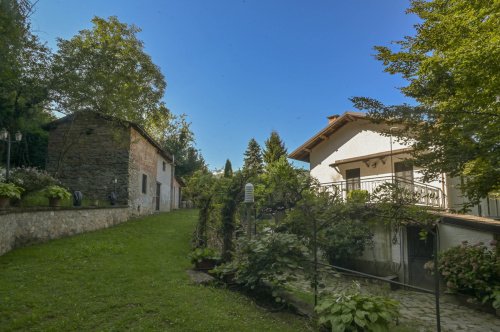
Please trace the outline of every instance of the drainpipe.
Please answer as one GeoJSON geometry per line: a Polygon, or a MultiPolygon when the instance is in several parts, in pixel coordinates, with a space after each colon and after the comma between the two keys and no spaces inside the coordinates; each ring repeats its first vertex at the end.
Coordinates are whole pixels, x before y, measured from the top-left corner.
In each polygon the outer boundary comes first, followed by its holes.
{"type": "Polygon", "coordinates": [[[174,208],[174,188],[175,170],[175,157],[172,153],[171,173],[171,186],[170,191],[171,189],[170,196],[170,210],[171,212],[174,208]]]}

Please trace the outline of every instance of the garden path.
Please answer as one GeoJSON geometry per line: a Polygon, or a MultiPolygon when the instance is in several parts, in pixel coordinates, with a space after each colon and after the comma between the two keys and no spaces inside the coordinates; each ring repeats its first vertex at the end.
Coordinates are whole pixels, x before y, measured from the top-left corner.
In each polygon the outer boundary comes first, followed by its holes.
{"type": "MultiPolygon", "coordinates": [[[[435,309],[435,300],[434,295],[401,289],[393,291],[390,290],[388,284],[382,284],[365,279],[360,279],[356,278],[355,280],[360,283],[362,293],[368,293],[388,296],[400,302],[401,322],[417,322],[422,324],[422,331],[434,331],[436,322],[435,309]]],[[[441,322],[442,330],[446,332],[463,331],[500,332],[500,318],[488,313],[477,311],[467,307],[451,303],[442,298],[440,304],[441,322]]],[[[325,292],[337,292],[347,290],[353,286],[354,279],[347,277],[329,277],[325,282],[325,292]]],[[[309,292],[311,289],[308,281],[302,281],[292,285],[305,292],[309,292]]]]}

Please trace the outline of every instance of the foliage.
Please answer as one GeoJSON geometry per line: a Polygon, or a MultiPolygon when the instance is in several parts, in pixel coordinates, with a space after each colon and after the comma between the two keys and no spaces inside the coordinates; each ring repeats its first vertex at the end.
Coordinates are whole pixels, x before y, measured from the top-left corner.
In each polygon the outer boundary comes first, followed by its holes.
{"type": "Polygon", "coordinates": [[[408,12],[417,15],[422,21],[416,25],[416,34],[397,42],[397,48],[377,46],[377,59],[382,61],[390,74],[400,74],[410,83],[401,90],[407,96],[418,101],[418,106],[402,105],[388,106],[369,98],[353,98],[355,108],[368,110],[373,119],[387,121],[389,125],[400,124],[401,131],[394,133],[413,147],[417,165],[423,167],[424,182],[442,173],[465,178],[462,188],[473,204],[491,192],[498,192],[500,188],[500,133],[498,129],[499,111],[498,88],[500,84],[500,49],[497,44],[500,37],[500,5],[499,1],[437,0],[413,0],[408,12]]]}
{"type": "Polygon", "coordinates": [[[352,190],[347,193],[347,200],[356,203],[365,203],[369,201],[370,197],[369,192],[366,190],[352,190]]]}
{"type": "Polygon", "coordinates": [[[195,248],[189,255],[192,264],[203,262],[201,261],[206,260],[211,260],[216,261],[220,260],[220,256],[214,249],[210,248],[195,248]]]}
{"type": "Polygon", "coordinates": [[[349,219],[340,219],[327,226],[318,234],[319,246],[322,250],[329,263],[333,265],[343,265],[351,259],[361,256],[366,247],[372,245],[373,234],[367,224],[360,221],[349,219]]]}
{"type": "Polygon", "coordinates": [[[4,183],[0,182],[0,197],[17,198],[19,199],[23,190],[22,188],[12,183],[4,183]]]}
{"type": "Polygon", "coordinates": [[[279,160],[283,157],[286,159],[287,155],[287,150],[284,144],[279,135],[276,131],[272,131],[269,138],[265,142],[265,147],[263,153],[263,158],[264,162],[268,165],[279,160]]]}
{"type": "MultiPolygon", "coordinates": [[[[47,133],[40,128],[40,124],[50,120],[51,116],[46,110],[50,100],[48,94],[51,57],[49,49],[39,41],[37,37],[30,31],[29,16],[32,11],[33,5],[29,0],[5,0],[0,2],[0,129],[5,128],[13,134],[19,130],[23,135],[22,142],[12,145],[11,158],[12,165],[34,165],[42,167],[45,165],[45,155],[47,140],[47,133]]],[[[4,144],[0,144],[0,151],[5,153],[4,144]]]]}
{"type": "Polygon", "coordinates": [[[162,101],[166,84],[159,67],[153,63],[150,56],[144,52],[143,42],[136,37],[140,30],[137,26],[121,23],[116,17],[112,16],[107,19],[96,17],[92,19],[93,27],[89,30],[82,30],[70,40],[58,39],[58,50],[54,58],[52,69],[53,73],[53,96],[57,110],[63,112],[94,111],[121,119],[131,121],[143,126],[147,129],[151,125],[156,128],[159,124],[164,123],[169,114],[162,101]]]}
{"type": "Polygon", "coordinates": [[[23,196],[40,190],[49,186],[56,185],[60,185],[61,183],[47,172],[33,167],[23,167],[19,168],[12,169],[9,181],[23,188],[24,190],[23,196]]]}
{"type": "MultiPolygon", "coordinates": [[[[229,265],[235,273],[235,278],[238,283],[247,288],[252,289],[270,286],[274,292],[284,286],[289,281],[296,280],[298,270],[299,270],[308,256],[307,249],[299,240],[296,235],[269,231],[262,234],[256,239],[249,240],[245,239],[241,239],[238,244],[234,259],[229,265]]],[[[282,301],[278,297],[277,302],[282,301]]]]}
{"type": "Polygon", "coordinates": [[[258,208],[268,213],[274,213],[286,210],[292,208],[301,199],[304,192],[309,190],[313,180],[307,171],[295,168],[289,164],[285,156],[283,156],[271,164],[267,164],[265,171],[260,177],[260,182],[255,187],[255,192],[258,208]]]}
{"type": "Polygon", "coordinates": [[[453,247],[440,254],[439,259],[439,271],[445,282],[448,290],[473,296],[484,303],[495,301],[497,308],[500,308],[500,259],[496,252],[495,248],[489,249],[481,243],[471,245],[465,241],[459,246],[453,247]]]}
{"type": "Polygon", "coordinates": [[[170,117],[166,124],[159,129],[157,134],[155,135],[165,149],[174,155],[176,167],[175,171],[177,176],[188,178],[192,175],[199,170],[208,171],[204,160],[199,150],[196,149],[195,142],[195,138],[190,126],[191,125],[187,120],[184,114],[177,116],[170,113],[170,117]]]}
{"type": "Polygon", "coordinates": [[[386,297],[361,294],[359,291],[348,293],[341,293],[322,299],[315,309],[319,316],[319,323],[327,325],[331,331],[381,331],[389,331],[389,326],[399,315],[399,303],[392,299],[386,297]]]}
{"type": "Polygon", "coordinates": [[[62,187],[55,185],[53,185],[48,187],[43,190],[44,195],[49,198],[68,199],[71,197],[71,193],[69,191],[62,187]]]}
{"type": "Polygon", "coordinates": [[[253,137],[249,142],[246,150],[244,154],[244,161],[243,172],[248,173],[249,177],[252,178],[257,176],[263,173],[263,160],[261,147],[253,137]]]}
{"type": "Polygon", "coordinates": [[[233,172],[231,163],[229,159],[227,159],[225,164],[224,171],[224,176],[225,178],[229,178],[233,176],[233,172]]]}

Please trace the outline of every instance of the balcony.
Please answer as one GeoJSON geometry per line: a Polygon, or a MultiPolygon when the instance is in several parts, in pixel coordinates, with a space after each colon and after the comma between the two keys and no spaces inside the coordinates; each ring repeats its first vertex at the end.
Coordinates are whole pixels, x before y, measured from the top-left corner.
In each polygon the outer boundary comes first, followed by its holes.
{"type": "Polygon", "coordinates": [[[359,179],[346,181],[348,180],[325,183],[321,183],[321,187],[338,194],[344,199],[346,199],[348,191],[353,190],[366,190],[371,195],[380,185],[387,183],[394,183],[408,191],[414,193],[417,200],[417,205],[419,205],[443,209],[445,208],[445,197],[441,188],[418,182],[409,180],[404,178],[388,176],[374,176],[372,177],[364,177],[359,179]]]}

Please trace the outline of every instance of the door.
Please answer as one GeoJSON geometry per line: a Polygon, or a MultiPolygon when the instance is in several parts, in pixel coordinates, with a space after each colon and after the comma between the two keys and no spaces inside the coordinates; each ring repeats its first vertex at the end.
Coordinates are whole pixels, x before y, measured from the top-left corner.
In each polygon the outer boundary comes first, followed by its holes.
{"type": "Polygon", "coordinates": [[[360,168],[355,168],[357,169],[350,169],[346,170],[346,173],[347,193],[353,190],[359,190],[360,188],[360,168]]]}
{"type": "Polygon", "coordinates": [[[408,272],[410,285],[425,288],[430,290],[434,289],[434,276],[428,271],[423,268],[426,262],[433,260],[434,248],[434,241],[435,237],[434,234],[428,233],[426,239],[422,240],[419,233],[420,233],[421,227],[407,227],[406,231],[407,235],[408,257],[408,272]]]}
{"type": "Polygon", "coordinates": [[[158,183],[157,181],[156,188],[156,211],[159,211],[160,209],[160,205],[161,189],[161,183],[158,183]]]}
{"type": "Polygon", "coordinates": [[[404,189],[411,193],[413,190],[413,165],[407,163],[403,161],[401,162],[395,162],[394,165],[395,176],[395,180],[399,187],[404,189]]]}

